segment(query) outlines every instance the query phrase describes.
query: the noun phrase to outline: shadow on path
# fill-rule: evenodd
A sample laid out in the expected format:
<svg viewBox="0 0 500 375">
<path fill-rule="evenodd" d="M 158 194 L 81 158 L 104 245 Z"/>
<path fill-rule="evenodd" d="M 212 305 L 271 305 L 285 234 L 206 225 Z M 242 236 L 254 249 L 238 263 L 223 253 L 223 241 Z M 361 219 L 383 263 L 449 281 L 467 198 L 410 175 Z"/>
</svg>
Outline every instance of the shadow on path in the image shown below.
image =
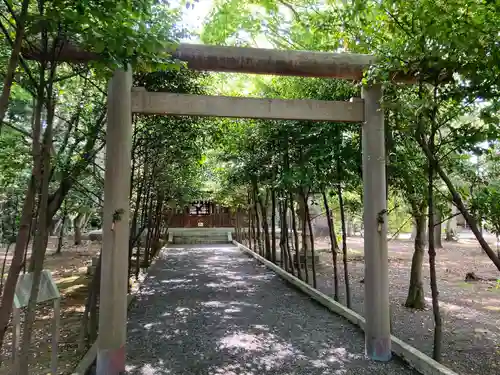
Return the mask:
<svg viewBox="0 0 500 375">
<path fill-rule="evenodd" d="M 363 333 L 342 318 L 334 315 L 285 283 L 277 276 L 233 247 L 221 245 L 217 247 L 171 248 L 164 250 L 154 266 L 150 268 L 148 277 L 129 314 L 127 354 L 127 373 L 137 375 L 169 374 L 176 375 L 207 375 L 328 374 L 417 374 L 396 360 L 389 363 L 376 363 L 365 359 Z"/>
</svg>

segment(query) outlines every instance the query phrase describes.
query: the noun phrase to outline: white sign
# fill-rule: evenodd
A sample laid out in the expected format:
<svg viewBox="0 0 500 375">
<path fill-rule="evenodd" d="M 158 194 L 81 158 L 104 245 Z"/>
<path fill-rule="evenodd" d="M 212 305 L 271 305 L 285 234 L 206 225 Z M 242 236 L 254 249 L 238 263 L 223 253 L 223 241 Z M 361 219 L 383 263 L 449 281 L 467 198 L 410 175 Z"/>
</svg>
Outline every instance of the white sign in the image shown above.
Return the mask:
<svg viewBox="0 0 500 375">
<path fill-rule="evenodd" d="M 53 301 L 54 305 L 54 311 L 52 329 L 52 346 L 51 375 L 57 375 L 58 340 L 59 338 L 60 302 L 60 293 L 49 271 L 42 270 L 37 299 L 37 304 L 42 302 Z M 33 282 L 33 273 L 27 273 L 23 275 L 20 275 L 16 288 L 13 305 L 13 333 L 12 358 L 16 372 L 19 367 L 19 361 L 18 350 L 20 335 L 21 315 L 21 309 L 28 306 Z"/>
</svg>

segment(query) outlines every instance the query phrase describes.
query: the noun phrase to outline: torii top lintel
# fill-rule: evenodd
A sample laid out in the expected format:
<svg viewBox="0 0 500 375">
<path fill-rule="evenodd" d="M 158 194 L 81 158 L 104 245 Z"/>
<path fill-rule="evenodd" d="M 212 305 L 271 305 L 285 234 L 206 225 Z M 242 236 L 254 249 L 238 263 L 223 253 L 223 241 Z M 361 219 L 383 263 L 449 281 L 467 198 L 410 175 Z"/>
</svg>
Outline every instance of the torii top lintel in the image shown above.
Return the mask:
<svg viewBox="0 0 500 375">
<path fill-rule="evenodd" d="M 173 58 L 186 62 L 189 69 L 204 71 L 231 72 L 311 77 L 335 78 L 349 80 L 360 80 L 363 76 L 364 71 L 371 65 L 377 63 L 374 55 L 343 53 L 335 53 L 311 51 L 281 50 L 242 47 L 220 46 L 181 43 L 171 54 Z M 96 53 L 82 50 L 67 43 L 62 46 L 56 58 L 59 61 L 78 62 L 82 63 L 102 58 Z M 29 59 L 39 60 L 43 58 L 38 51 L 23 51 L 23 55 Z M 413 79 L 403 74 L 393 74 L 393 80 L 407 82 Z"/>
</svg>

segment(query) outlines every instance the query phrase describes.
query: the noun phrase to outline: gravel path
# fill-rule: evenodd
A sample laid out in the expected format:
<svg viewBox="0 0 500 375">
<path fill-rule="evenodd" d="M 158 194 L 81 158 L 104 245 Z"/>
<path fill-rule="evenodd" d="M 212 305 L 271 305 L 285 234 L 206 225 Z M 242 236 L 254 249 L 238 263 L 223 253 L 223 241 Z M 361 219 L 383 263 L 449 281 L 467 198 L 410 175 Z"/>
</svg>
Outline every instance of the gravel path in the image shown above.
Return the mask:
<svg viewBox="0 0 500 375">
<path fill-rule="evenodd" d="M 396 359 L 388 363 L 376 363 L 365 359 L 363 355 L 364 341 L 362 332 L 342 318 L 334 315 L 291 287 L 274 274 L 233 247 L 178 248 L 165 250 L 150 271 L 143 288 L 129 314 L 127 354 L 127 373 L 132 374 L 151 375 L 155 374 L 184 375 L 248 375 L 283 374 L 338 375 L 385 374 L 394 375 L 417 374 Z"/>
</svg>

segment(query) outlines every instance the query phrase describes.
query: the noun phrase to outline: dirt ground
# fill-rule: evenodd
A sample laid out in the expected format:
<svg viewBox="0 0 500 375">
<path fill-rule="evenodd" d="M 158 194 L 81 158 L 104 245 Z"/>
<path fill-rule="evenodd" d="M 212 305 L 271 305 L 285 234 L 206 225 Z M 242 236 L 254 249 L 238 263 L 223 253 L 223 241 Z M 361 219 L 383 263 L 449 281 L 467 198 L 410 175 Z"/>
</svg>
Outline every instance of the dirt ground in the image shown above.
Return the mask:
<svg viewBox="0 0 500 375">
<path fill-rule="evenodd" d="M 92 256 L 96 256 L 100 248 L 100 244 L 86 241 L 80 246 L 74 246 L 70 238 L 65 240 L 61 255 L 56 255 L 57 238 L 51 236 L 49 240 L 44 268 L 50 270 L 62 296 L 61 301 L 61 313 L 58 364 L 59 374 L 70 374 L 87 349 L 79 350 L 78 346 L 81 322 L 90 279 L 86 274 L 87 267 L 90 263 Z M 39 305 L 35 327 L 30 364 L 30 374 L 37 375 L 45 375 L 50 373 L 51 345 L 52 304 Z M 0 374 L 8 374 L 11 363 L 12 343 L 12 330 L 10 326 L 6 335 L 4 347 L 2 353 L 2 365 L 0 369 Z M 6 259 L 8 265 L 10 257 Z M 2 261 L 4 251 L 2 251 Z"/>
<path fill-rule="evenodd" d="M 485 279 L 495 279 L 500 278 L 499 272 L 477 244 L 476 240 L 469 237 L 456 243 L 442 241 L 444 248 L 437 250 L 437 268 L 440 305 L 443 322 L 443 363 L 460 374 L 500 374 L 500 285 L 495 281 L 464 282 L 466 272 L 472 272 Z M 390 294 L 393 334 L 419 349 L 428 355 L 432 356 L 434 322 L 431 307 L 428 259 L 427 253 L 424 263 L 424 285 L 428 307 L 423 312 L 404 308 L 409 280 L 413 243 L 409 240 L 391 240 L 389 244 L 389 262 Z M 364 284 L 360 282 L 364 277 L 363 239 L 358 237 L 348 239 L 349 255 L 348 266 L 352 300 L 352 308 L 359 313 L 364 314 Z M 318 289 L 333 296 L 333 278 L 332 259 L 327 238 L 320 238 L 316 244 L 320 258 L 320 264 L 318 268 Z M 339 265 L 340 302 L 345 304 L 343 270 L 341 259 Z"/>
</svg>

